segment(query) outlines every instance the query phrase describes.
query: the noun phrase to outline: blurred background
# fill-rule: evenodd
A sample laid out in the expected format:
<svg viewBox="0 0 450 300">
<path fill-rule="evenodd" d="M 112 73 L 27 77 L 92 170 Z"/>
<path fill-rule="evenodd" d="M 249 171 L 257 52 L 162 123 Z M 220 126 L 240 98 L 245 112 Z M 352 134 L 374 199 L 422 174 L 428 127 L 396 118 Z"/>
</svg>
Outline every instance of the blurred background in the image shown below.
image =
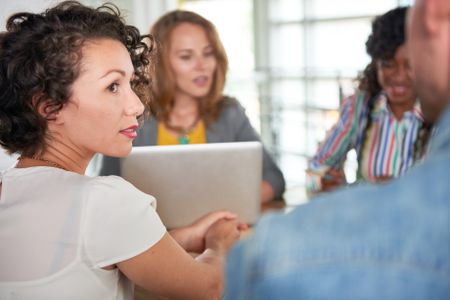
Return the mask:
<svg viewBox="0 0 450 300">
<path fill-rule="evenodd" d="M 355 84 L 354 79 L 370 60 L 365 51 L 365 42 L 370 31 L 371 21 L 375 16 L 400 5 L 411 5 L 413 0 L 195 0 L 112 0 L 124 13 L 128 22 L 136 26 L 143 32 L 148 32 L 151 25 L 163 13 L 177 8 L 194 11 L 204 16 L 215 24 L 229 57 L 230 68 L 227 79 L 226 94 L 236 97 L 246 109 L 253 126 L 259 131 L 266 145 L 275 157 L 286 178 L 288 191 L 287 196 L 300 203 L 304 198 L 304 183 L 307 158 L 313 154 L 326 132 L 337 120 L 339 104 L 343 97 L 351 94 Z M 20 11 L 32 11 L 39 12 L 60 1 L 50 0 L 16 0 L 0 2 L 0 18 L 1 30 L 5 30 L 6 19 L 12 13 Z M 355 154 L 350 152 L 345 168 L 347 180 L 354 181 L 356 164 Z M 0 170 L 10 166 L 16 158 L 5 155 L 0 160 Z M 106 1 L 82 0 L 84 4 L 97 6 Z"/>
</svg>

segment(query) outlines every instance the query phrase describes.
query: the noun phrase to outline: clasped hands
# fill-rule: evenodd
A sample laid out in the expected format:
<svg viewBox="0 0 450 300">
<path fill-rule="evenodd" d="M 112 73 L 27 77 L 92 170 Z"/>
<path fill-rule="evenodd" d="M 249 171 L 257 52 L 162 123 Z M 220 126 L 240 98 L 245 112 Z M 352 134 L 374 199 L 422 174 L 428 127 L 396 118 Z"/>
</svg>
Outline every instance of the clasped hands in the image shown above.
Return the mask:
<svg viewBox="0 0 450 300">
<path fill-rule="evenodd" d="M 234 243 L 239 239 L 241 231 L 247 230 L 248 228 L 247 224 L 238 221 L 237 215 L 227 211 L 216 211 L 209 213 L 198 219 L 188 226 L 169 231 L 172 236 L 187 252 L 198 253 L 202 253 L 205 249 L 210 248 L 225 252 L 229 250 Z"/>
</svg>

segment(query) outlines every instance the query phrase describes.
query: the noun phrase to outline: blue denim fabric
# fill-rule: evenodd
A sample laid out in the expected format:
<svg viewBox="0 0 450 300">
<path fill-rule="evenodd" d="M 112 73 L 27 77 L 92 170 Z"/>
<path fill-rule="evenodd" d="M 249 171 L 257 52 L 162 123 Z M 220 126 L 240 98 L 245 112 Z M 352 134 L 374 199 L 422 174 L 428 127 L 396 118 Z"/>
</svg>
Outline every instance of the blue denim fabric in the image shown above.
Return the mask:
<svg viewBox="0 0 450 300">
<path fill-rule="evenodd" d="M 253 235 L 247 240 L 240 242 L 230 253 L 227 263 L 226 289 L 224 299 L 236 300 L 267 299 L 450 299 L 450 110 L 447 110 L 443 117 L 433 138 L 427 159 L 409 171 L 407 175 L 384 185 L 372 186 L 367 185 L 359 186 L 317 198 L 310 203 L 299 207 L 287 215 L 273 214 L 263 218 L 256 227 Z"/>
</svg>

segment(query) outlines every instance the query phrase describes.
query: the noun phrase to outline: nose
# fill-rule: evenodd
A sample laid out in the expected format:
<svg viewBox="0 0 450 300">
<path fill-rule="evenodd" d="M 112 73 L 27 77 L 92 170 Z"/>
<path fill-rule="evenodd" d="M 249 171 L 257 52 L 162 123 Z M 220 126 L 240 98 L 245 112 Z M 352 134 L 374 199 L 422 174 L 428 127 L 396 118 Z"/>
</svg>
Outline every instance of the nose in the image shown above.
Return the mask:
<svg viewBox="0 0 450 300">
<path fill-rule="evenodd" d="M 125 111 L 126 115 L 129 116 L 137 116 L 141 115 L 144 111 L 144 106 L 140 99 L 132 89 L 131 88 L 127 96 L 127 105 Z"/>
<path fill-rule="evenodd" d="M 198 56 L 196 59 L 196 69 L 201 70 L 202 70 L 205 68 L 207 61 L 206 63 L 206 58 L 205 58 L 202 56 Z"/>
<path fill-rule="evenodd" d="M 409 78 L 411 74 L 411 69 L 410 71 L 409 65 L 405 64 L 399 64 L 396 69 L 394 74 L 397 79 L 400 79 Z"/>
</svg>

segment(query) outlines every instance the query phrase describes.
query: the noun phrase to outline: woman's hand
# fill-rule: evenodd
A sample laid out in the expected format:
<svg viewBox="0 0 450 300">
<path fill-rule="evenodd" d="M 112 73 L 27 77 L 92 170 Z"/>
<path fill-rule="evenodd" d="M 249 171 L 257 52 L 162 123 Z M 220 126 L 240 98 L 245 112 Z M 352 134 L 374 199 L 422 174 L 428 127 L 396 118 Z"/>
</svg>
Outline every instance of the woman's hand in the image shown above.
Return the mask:
<svg viewBox="0 0 450 300">
<path fill-rule="evenodd" d="M 205 235 L 205 244 L 206 248 L 215 250 L 225 255 L 234 243 L 239 239 L 240 235 L 240 229 L 237 220 L 233 219 L 229 220 L 225 219 L 220 219 L 212 225 Z"/>
<path fill-rule="evenodd" d="M 269 182 L 263 180 L 261 184 L 261 202 L 262 204 L 267 203 L 273 200 L 274 200 L 275 196 L 274 190 L 273 189 Z"/>
<path fill-rule="evenodd" d="M 342 168 L 338 170 L 333 169 L 329 169 L 321 179 L 322 191 L 326 191 L 324 192 L 330 191 L 336 188 L 346 184 L 346 181 L 345 174 Z"/>
<path fill-rule="evenodd" d="M 237 220 L 237 215 L 227 211 L 216 211 L 207 214 L 197 220 L 189 226 L 178 229 L 172 230 L 170 233 L 172 236 L 186 251 L 191 252 L 200 253 L 205 250 L 205 236 L 207 232 L 213 224 L 220 220 Z M 236 226 L 237 230 L 243 230 L 247 228 L 247 225 L 240 223 L 236 222 Z"/>
</svg>

